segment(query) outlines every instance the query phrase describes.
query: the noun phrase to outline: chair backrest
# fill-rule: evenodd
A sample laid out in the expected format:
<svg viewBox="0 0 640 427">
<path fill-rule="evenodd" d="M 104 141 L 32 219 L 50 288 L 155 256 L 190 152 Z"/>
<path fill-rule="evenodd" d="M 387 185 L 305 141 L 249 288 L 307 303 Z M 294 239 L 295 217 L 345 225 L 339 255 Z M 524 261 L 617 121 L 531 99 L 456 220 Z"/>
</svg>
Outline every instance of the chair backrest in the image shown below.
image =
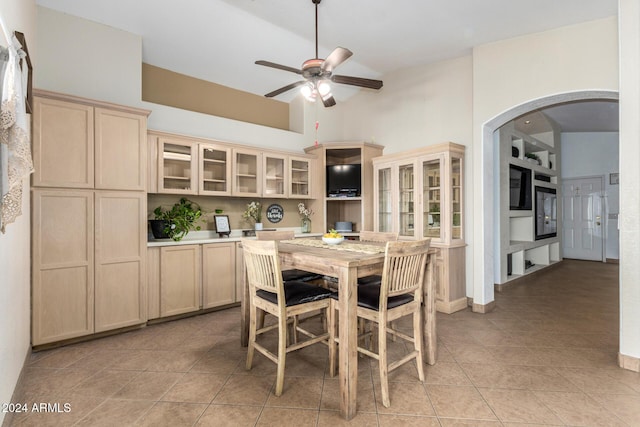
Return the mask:
<svg viewBox="0 0 640 427">
<path fill-rule="evenodd" d="M 273 240 L 277 241 L 284 240 L 289 240 L 294 239 L 294 230 L 271 230 L 267 231 L 263 230 L 261 231 L 256 231 L 256 236 L 258 240 Z"/>
<path fill-rule="evenodd" d="M 376 242 L 383 242 L 398 241 L 398 233 L 390 232 L 378 232 L 361 230 L 359 233 L 359 241 Z"/>
<path fill-rule="evenodd" d="M 417 241 L 406 241 L 388 242 L 386 245 L 384 266 L 383 268 L 380 295 L 380 310 L 386 309 L 387 298 L 409 293 L 414 292 L 414 300 L 421 301 L 428 252 L 431 238 Z"/>
<path fill-rule="evenodd" d="M 284 301 L 284 288 L 280 266 L 280 262 L 278 252 L 277 242 L 273 240 L 265 241 L 242 239 L 243 256 L 247 272 L 248 283 L 251 295 L 255 294 L 256 289 L 261 289 L 278 295 L 278 300 Z"/>
</svg>

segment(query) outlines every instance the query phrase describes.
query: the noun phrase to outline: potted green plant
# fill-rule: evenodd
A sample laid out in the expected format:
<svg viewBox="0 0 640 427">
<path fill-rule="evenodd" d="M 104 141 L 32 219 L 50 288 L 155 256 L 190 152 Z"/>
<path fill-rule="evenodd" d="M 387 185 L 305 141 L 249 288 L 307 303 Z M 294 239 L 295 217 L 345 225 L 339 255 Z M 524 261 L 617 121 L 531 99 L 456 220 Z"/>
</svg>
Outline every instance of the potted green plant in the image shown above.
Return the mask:
<svg viewBox="0 0 640 427">
<path fill-rule="evenodd" d="M 179 242 L 183 237 L 187 235 L 190 230 L 200 230 L 202 226 L 196 225 L 196 221 L 201 219 L 203 212 L 200 206 L 196 203 L 182 197 L 180 200 L 169 209 L 165 210 L 160 206 L 153 211 L 155 221 L 164 221 L 164 223 L 151 223 L 155 238 L 167 237 Z M 161 230 L 163 234 L 159 236 L 155 232 Z"/>
<path fill-rule="evenodd" d="M 540 159 L 538 155 L 534 153 L 525 153 L 525 157 L 531 161 L 539 165 L 540 165 Z"/>
</svg>

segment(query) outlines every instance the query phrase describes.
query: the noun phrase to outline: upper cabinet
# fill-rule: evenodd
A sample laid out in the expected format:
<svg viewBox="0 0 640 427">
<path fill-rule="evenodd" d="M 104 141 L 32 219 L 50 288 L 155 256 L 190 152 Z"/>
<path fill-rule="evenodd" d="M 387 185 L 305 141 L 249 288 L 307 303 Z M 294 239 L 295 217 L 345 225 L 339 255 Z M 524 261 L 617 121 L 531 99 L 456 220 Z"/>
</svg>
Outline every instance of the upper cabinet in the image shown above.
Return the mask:
<svg viewBox="0 0 640 427">
<path fill-rule="evenodd" d="M 146 170 L 146 147 L 145 140 L 147 111 L 43 91 L 36 91 L 34 101 L 33 144 L 34 168 L 33 185 L 39 187 L 84 188 L 123 190 L 145 190 Z"/>
<path fill-rule="evenodd" d="M 431 238 L 433 242 L 447 245 L 451 244 L 462 243 L 464 238 L 462 217 L 463 213 L 462 182 L 464 147 L 454 143 L 445 143 L 414 151 L 381 157 L 374 159 L 374 173 L 376 177 L 374 181 L 375 207 L 374 230 L 398 232 L 401 238 Z"/>
<path fill-rule="evenodd" d="M 281 198 L 295 198 L 302 199 L 311 197 L 310 175 L 314 167 L 315 156 L 291 155 L 285 152 L 270 151 L 210 140 L 150 131 L 148 135 L 149 171 L 149 193 L 217 195 L 244 197 Z"/>
</svg>

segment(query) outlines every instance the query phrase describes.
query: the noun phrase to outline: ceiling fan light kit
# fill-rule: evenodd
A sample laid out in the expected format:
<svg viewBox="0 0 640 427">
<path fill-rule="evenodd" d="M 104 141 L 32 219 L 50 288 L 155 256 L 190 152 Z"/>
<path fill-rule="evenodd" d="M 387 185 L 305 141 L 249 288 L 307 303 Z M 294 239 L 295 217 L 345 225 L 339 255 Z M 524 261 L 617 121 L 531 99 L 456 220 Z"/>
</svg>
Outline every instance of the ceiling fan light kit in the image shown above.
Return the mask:
<svg viewBox="0 0 640 427">
<path fill-rule="evenodd" d="M 263 60 L 256 61 L 255 64 L 300 74 L 305 79 L 280 88 L 266 94 L 265 97 L 274 97 L 297 87 L 301 86 L 300 91 L 307 101 L 315 102 L 319 97 L 326 108 L 337 104 L 331 92 L 331 86 L 330 82 L 355 86 L 378 90 L 383 86 L 383 81 L 350 76 L 333 75 L 333 70 L 339 65 L 353 55 L 349 49 L 338 47 L 332 51 L 326 59 L 318 58 L 318 12 L 317 8 L 321 0 L 311 0 L 315 7 L 315 58 L 306 60 L 299 69 Z"/>
</svg>

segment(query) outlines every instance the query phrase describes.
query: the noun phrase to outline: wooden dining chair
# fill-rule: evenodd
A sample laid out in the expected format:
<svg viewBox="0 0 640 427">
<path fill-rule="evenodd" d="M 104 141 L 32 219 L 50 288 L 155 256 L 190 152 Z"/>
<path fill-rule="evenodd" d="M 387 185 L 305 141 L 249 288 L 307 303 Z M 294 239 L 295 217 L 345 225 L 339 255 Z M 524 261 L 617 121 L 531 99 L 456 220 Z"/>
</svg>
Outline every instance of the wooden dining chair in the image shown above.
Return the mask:
<svg viewBox="0 0 640 427">
<path fill-rule="evenodd" d="M 297 269 L 290 269 L 288 270 L 283 270 L 282 274 L 284 282 L 293 280 L 307 282 L 321 280 L 324 276 L 317 274 Z M 256 238 L 259 240 L 270 240 L 277 241 L 294 239 L 294 230 L 263 230 L 261 231 L 256 231 Z"/>
<path fill-rule="evenodd" d="M 330 305 L 329 296 L 331 292 L 323 288 L 302 282 L 294 281 L 284 282 L 282 278 L 277 242 L 272 240 L 268 241 L 249 240 L 243 239 L 242 244 L 249 291 L 249 304 L 250 314 L 249 339 L 246 366 L 247 371 L 251 369 L 255 349 L 277 365 L 275 396 L 281 396 L 283 389 L 286 354 L 293 351 L 321 342 L 327 343 L 329 339 L 329 332 L 316 335 L 293 322 L 296 316 L 310 312 L 324 309 L 327 316 Z M 258 335 L 278 328 L 278 336 L 277 355 L 262 345 L 256 342 Z M 269 313 L 277 318 L 276 324 L 264 327 L 257 328 L 258 310 Z M 294 323 L 295 331 L 309 337 L 304 341 L 287 345 L 288 326 L 290 322 Z"/>
<path fill-rule="evenodd" d="M 383 242 L 398 241 L 398 233 L 390 232 L 378 232 L 361 230 L 359 233 L 359 240 L 363 242 Z M 364 277 L 358 279 L 358 285 L 378 284 L 378 286 L 381 282 L 381 275 L 372 275 Z"/>
<path fill-rule="evenodd" d="M 426 240 L 389 242 L 386 245 L 384 265 L 380 285 L 358 286 L 357 317 L 378 323 L 378 352 L 358 346 L 358 352 L 378 360 L 382 393 L 382 402 L 385 407 L 391 406 L 388 387 L 388 373 L 410 361 L 415 360 L 420 381 L 424 381 L 422 345 L 423 335 L 423 325 L 421 319 L 421 309 L 426 265 L 430 239 Z M 413 343 L 413 350 L 400 359 L 389 363 L 387 351 L 387 333 Z M 330 374 L 335 376 L 337 345 L 340 339 L 336 338 L 336 319 L 335 310 L 339 309 L 337 298 L 331 297 L 332 304 L 329 320 L 329 333 L 334 339 L 329 340 Z M 390 322 L 409 315 L 413 315 L 413 335 L 410 336 L 389 326 Z"/>
</svg>

